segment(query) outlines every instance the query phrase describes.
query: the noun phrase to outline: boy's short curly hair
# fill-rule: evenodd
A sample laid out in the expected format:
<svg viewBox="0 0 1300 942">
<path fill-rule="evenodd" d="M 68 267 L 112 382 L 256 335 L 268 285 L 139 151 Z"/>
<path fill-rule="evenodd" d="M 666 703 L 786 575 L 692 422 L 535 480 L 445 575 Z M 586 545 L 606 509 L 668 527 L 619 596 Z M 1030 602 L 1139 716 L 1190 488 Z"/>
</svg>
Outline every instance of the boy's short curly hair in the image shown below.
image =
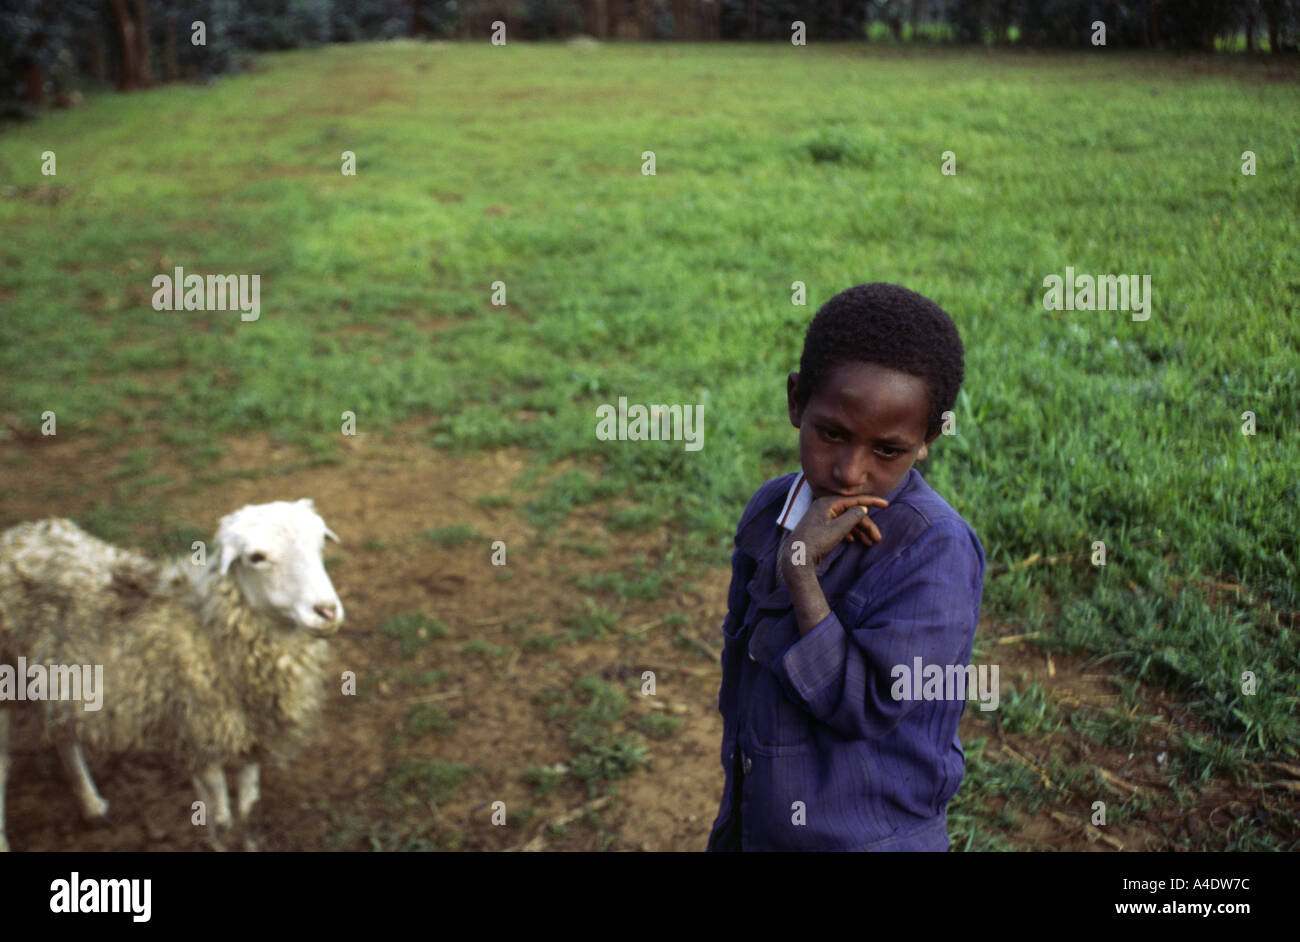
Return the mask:
<svg viewBox="0 0 1300 942">
<path fill-rule="evenodd" d="M 801 409 L 835 368 L 846 362 L 871 362 L 922 378 L 928 386 L 929 410 L 926 441 L 940 433 L 943 412 L 953 409 L 964 374 L 964 349 L 954 320 L 938 305 L 914 291 L 890 283 L 868 283 L 846 289 L 823 304 L 808 327 L 799 366 L 798 403 Z"/>
</svg>

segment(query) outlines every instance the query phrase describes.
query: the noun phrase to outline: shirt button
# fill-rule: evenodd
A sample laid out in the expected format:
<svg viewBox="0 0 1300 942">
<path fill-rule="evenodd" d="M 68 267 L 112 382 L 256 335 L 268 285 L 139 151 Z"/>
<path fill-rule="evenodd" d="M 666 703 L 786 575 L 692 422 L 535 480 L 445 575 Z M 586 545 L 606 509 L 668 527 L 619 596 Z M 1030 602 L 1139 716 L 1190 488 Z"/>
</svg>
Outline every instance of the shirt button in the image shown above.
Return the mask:
<svg viewBox="0 0 1300 942">
<path fill-rule="evenodd" d="M 752 761 L 747 755 L 743 759 L 743 766 L 744 770 L 747 775 L 752 773 Z"/>
<path fill-rule="evenodd" d="M 749 650 L 748 655 L 748 659 L 752 662 L 757 663 L 757 659 L 753 652 Z"/>
</svg>

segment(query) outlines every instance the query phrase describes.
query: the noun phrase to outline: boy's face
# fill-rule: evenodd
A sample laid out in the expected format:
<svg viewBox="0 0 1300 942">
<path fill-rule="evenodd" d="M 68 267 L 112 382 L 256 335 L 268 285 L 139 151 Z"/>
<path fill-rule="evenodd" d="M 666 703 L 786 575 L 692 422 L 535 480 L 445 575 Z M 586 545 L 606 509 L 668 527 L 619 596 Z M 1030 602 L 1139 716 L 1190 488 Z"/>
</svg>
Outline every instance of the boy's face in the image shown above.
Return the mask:
<svg viewBox="0 0 1300 942">
<path fill-rule="evenodd" d="M 927 458 L 929 442 L 925 440 L 929 403 L 926 382 L 921 378 L 870 362 L 852 361 L 837 366 L 800 410 L 797 404 L 799 373 L 790 373 L 787 386 L 789 415 L 793 425 L 799 429 L 800 460 L 814 499 L 830 495 L 883 497 L 893 490 L 916 462 Z"/>
</svg>

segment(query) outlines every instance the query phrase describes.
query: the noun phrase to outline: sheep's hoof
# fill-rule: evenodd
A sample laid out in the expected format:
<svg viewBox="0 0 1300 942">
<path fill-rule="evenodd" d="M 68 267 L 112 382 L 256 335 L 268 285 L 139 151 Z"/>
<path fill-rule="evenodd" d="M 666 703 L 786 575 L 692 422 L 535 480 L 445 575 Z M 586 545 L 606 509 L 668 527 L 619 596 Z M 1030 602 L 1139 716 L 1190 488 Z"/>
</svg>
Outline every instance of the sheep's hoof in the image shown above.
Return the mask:
<svg viewBox="0 0 1300 942">
<path fill-rule="evenodd" d="M 10 846 L 8 842 L 6 837 L 2 834 L 0 834 L 0 852 L 10 852 Z"/>
<path fill-rule="evenodd" d="M 83 817 L 86 822 L 93 824 L 110 824 L 109 809 L 109 804 L 107 800 L 99 798 L 88 801 L 82 808 Z"/>
<path fill-rule="evenodd" d="M 253 853 L 260 852 L 260 848 L 258 840 L 253 835 L 245 835 L 242 843 L 243 851 Z"/>
<path fill-rule="evenodd" d="M 212 849 L 219 852 L 225 852 L 229 850 L 229 842 L 233 831 L 232 824 L 213 822 L 208 825 L 208 836 Z"/>
</svg>

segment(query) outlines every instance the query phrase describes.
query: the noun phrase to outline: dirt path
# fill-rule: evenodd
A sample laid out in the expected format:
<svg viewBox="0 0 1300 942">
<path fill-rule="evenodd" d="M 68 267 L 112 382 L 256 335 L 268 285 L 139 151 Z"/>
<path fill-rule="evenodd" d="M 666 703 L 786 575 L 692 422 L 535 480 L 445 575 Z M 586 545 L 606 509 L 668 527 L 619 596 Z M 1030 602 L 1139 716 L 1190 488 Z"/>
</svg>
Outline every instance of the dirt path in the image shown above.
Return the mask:
<svg viewBox="0 0 1300 942">
<path fill-rule="evenodd" d="M 655 531 L 604 533 L 599 510 L 580 507 L 556 533 L 539 534 L 507 498 L 527 456 L 512 452 L 449 458 L 402 431 L 381 441 L 360 437 L 339 464 L 305 468 L 295 453 L 260 437 L 229 441 L 216 471 L 261 470 L 258 477 L 234 476 L 191 495 L 173 490 L 156 497 L 161 519 L 192 522 L 210 534 L 219 516 L 245 503 L 310 497 L 344 543 L 327 562 L 348 618 L 334 645 L 333 673 L 356 672 L 359 695 L 331 697 L 315 744 L 286 769 L 265 770 L 261 822 L 266 849 L 506 848 L 700 850 L 705 845 L 722 787 L 717 657 L 729 572 L 719 568 L 695 577 L 698 592 L 677 592 L 657 602 L 611 602 L 618 616 L 601 637 L 552 643 L 588 610 L 573 579 L 623 568 L 667 549 L 667 535 Z M 9 800 L 9 838 L 21 850 L 173 850 L 203 848 L 201 832 L 189 824 L 191 786 L 184 775 L 149 757 L 94 758 L 91 767 L 114 812 L 111 827 L 82 825 L 52 750 L 40 746 L 32 717 L 19 710 Z M 989 716 L 969 708 L 961 726 L 963 742 L 988 736 L 985 760 L 1022 762 L 1033 771 L 1047 754 L 1106 769 L 1117 796 L 1068 793 L 1041 774 L 1047 807 L 1019 813 L 1020 825 L 1006 833 L 1015 846 L 1105 850 L 1169 848 L 1180 833 L 1195 837 L 1250 809 L 1251 794 L 1227 787 L 1209 789 L 1191 812 L 1171 815 L 1168 807 L 1090 835 L 1083 824 L 1091 801 L 1164 788 L 1153 758 L 1162 748 L 1158 730 L 1137 750 L 1104 749 L 1086 738 L 1027 739 L 1003 733 Z M 566 777 L 547 793 L 536 793 L 527 771 L 574 763 L 570 720 L 583 706 L 578 684 L 591 676 L 626 692 L 626 715 L 611 727 L 619 735 L 657 711 L 681 725 L 669 736 L 645 738 L 650 762 L 617 782 L 617 798 L 596 804 L 581 783 Z M 0 526 L 54 514 L 76 516 L 113 493 L 107 483 L 120 458 L 72 440 L 49 443 L 0 442 L 6 489 Z M 1024 642 L 995 645 L 1004 688 L 1038 679 L 1061 708 L 1115 703 L 1116 692 L 1102 669 L 1086 670 L 1079 659 L 1046 656 Z M 380 628 L 396 616 L 436 618 L 410 630 L 408 658 L 395 635 Z M 586 528 L 602 537 L 606 555 L 584 555 L 565 543 Z M 1150 707 L 1173 727 L 1191 721 L 1155 696 Z M 644 670 L 656 671 L 656 697 L 638 695 Z M 507 566 L 492 566 L 490 542 L 506 541 Z M 186 482 L 194 472 L 163 462 L 159 468 Z M 507 827 L 491 823 L 495 802 L 505 802 Z M 467 524 L 476 534 L 458 545 L 452 528 Z M 1011 634 L 985 620 L 980 636 Z M 426 537 L 427 530 L 448 535 L 443 547 Z"/>
</svg>

